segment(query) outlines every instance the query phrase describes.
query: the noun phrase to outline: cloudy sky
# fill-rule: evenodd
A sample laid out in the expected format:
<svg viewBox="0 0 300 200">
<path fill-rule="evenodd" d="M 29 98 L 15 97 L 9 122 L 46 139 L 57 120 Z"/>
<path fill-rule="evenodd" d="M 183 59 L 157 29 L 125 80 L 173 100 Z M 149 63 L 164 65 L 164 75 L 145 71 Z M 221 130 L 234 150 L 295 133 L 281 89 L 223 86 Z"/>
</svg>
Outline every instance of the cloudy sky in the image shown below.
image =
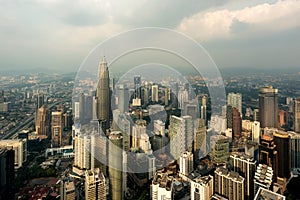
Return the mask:
<svg viewBox="0 0 300 200">
<path fill-rule="evenodd" d="M 0 70 L 37 68 L 60 69 L 64 68 L 71 71 L 76 71 L 83 60 L 94 47 L 105 39 L 121 32 L 135 28 L 148 27 L 162 27 L 179 31 L 195 39 L 207 50 L 219 68 L 233 67 L 272 68 L 300 68 L 300 0 L 271 0 L 267 1 L 257 0 L 161 0 L 28 0 L 0 0 Z"/>
</svg>

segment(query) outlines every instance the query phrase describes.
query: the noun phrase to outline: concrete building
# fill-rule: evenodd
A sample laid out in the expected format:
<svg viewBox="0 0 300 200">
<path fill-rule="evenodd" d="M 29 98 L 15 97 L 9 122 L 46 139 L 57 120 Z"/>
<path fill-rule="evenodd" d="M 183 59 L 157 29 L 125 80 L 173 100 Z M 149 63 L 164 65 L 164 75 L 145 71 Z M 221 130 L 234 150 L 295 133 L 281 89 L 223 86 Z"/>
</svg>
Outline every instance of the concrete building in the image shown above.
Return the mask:
<svg viewBox="0 0 300 200">
<path fill-rule="evenodd" d="M 229 105 L 233 107 L 234 108 L 238 109 L 238 110 L 240 114 L 241 117 L 242 115 L 242 94 L 238 93 L 228 93 L 227 98 L 227 105 Z"/>
<path fill-rule="evenodd" d="M 154 177 L 152 183 L 152 200 L 173 200 L 173 193 L 172 195 L 173 187 L 173 179 L 175 179 L 171 176 L 167 176 L 169 175 L 167 173 L 157 172 Z"/>
<path fill-rule="evenodd" d="M 75 190 L 75 186 L 73 181 L 67 182 L 61 181 L 61 200 L 75 200 L 76 198 Z"/>
<path fill-rule="evenodd" d="M 193 154 L 190 152 L 184 152 L 180 157 L 180 165 L 179 170 L 180 168 L 180 173 L 184 175 L 184 176 L 188 176 L 194 169 Z"/>
<path fill-rule="evenodd" d="M 257 167 L 254 177 L 254 194 L 256 194 L 258 192 L 259 188 L 263 188 L 272 190 L 273 176 L 273 169 L 270 167 L 264 164 L 259 164 Z"/>
<path fill-rule="evenodd" d="M 52 135 L 51 139 L 51 143 L 53 147 L 58 147 L 62 146 L 62 133 L 63 129 L 62 118 L 62 112 L 52 112 L 51 115 L 52 115 L 51 126 L 51 131 Z"/>
<path fill-rule="evenodd" d="M 278 89 L 275 89 L 271 86 L 267 87 L 264 87 L 260 88 L 259 93 L 259 111 L 261 127 L 263 128 L 267 127 L 272 128 L 277 128 L 278 126 Z"/>
<path fill-rule="evenodd" d="M 290 132 L 289 131 L 290 139 L 290 151 L 289 153 L 291 157 L 291 169 L 300 168 L 300 133 Z"/>
<path fill-rule="evenodd" d="M 244 178 L 237 173 L 238 172 L 231 172 L 226 169 L 222 167 L 218 167 L 215 171 L 214 178 L 214 183 L 215 193 L 216 193 L 225 197 L 229 199 L 230 200 L 244 200 L 245 198 L 244 183 Z"/>
<path fill-rule="evenodd" d="M 300 98 L 296 99 L 294 101 L 294 106 L 293 110 L 294 114 L 294 131 L 298 133 L 300 133 Z"/>
<path fill-rule="evenodd" d="M 193 143 L 192 145 L 193 139 L 193 130 L 194 132 L 193 124 L 194 126 L 193 121 L 191 116 L 187 116 L 179 117 L 172 115 L 171 114 L 170 121 L 169 131 L 170 145 L 170 152 L 172 156 L 176 159 L 179 159 L 182 153 L 186 152 L 187 151 L 192 151 Z"/>
<path fill-rule="evenodd" d="M 103 174 L 98 167 L 90 170 L 86 170 L 85 175 L 85 199 L 92 200 L 105 200 L 107 197 L 106 193 L 107 184 L 105 178 Z"/>
<path fill-rule="evenodd" d="M 227 162 L 228 159 L 230 155 L 229 152 L 229 138 L 225 136 L 221 135 L 215 135 L 210 137 L 210 146 L 211 150 L 210 154 L 212 158 L 215 162 L 220 163 Z"/>
<path fill-rule="evenodd" d="M 27 140 L 25 139 L 10 139 L 6 140 L 1 140 L 0 143 L 0 147 L 9 149 L 13 149 L 14 151 L 14 168 L 16 169 L 20 169 L 18 168 L 22 167 L 23 163 L 27 161 Z"/>
<path fill-rule="evenodd" d="M 269 200 L 285 200 L 286 198 L 286 197 L 282 195 L 277 193 L 270 190 L 265 189 L 263 188 L 259 188 L 259 189 L 254 199 L 255 200 L 262 200 L 260 199 Z"/>
<path fill-rule="evenodd" d="M 198 119 L 195 121 L 194 132 L 194 137 L 193 150 L 195 159 L 199 159 L 205 157 L 207 153 L 206 146 L 206 131 L 205 120 L 203 119 Z"/>
<path fill-rule="evenodd" d="M 281 131 L 277 131 L 273 133 L 274 142 L 277 148 L 278 158 L 278 177 L 289 179 L 291 170 L 290 149 L 290 141 L 289 134 L 286 132 Z"/>
<path fill-rule="evenodd" d="M 192 180 L 190 184 L 191 184 L 190 195 L 191 193 L 191 200 L 205 200 L 210 199 L 214 192 L 214 183 L 213 176 L 209 175 L 210 176 L 205 176 L 196 178 Z"/>
<path fill-rule="evenodd" d="M 152 91 L 151 89 L 152 93 L 152 97 L 151 95 L 152 98 L 153 103 L 154 102 L 158 102 L 159 98 L 158 93 L 158 89 L 159 89 L 158 85 L 152 85 L 152 89 L 151 87 Z"/>
<path fill-rule="evenodd" d="M 259 145 L 260 139 L 260 122 L 256 121 L 255 120 L 252 124 L 251 130 L 252 136 L 252 141 L 258 143 Z"/>
<path fill-rule="evenodd" d="M 240 176 L 241 176 L 245 179 L 244 183 L 245 189 L 244 188 L 245 194 L 245 199 L 248 200 L 252 200 L 254 197 L 254 184 L 253 179 L 255 174 L 256 166 L 256 162 L 253 158 L 242 153 L 239 153 L 235 152 L 230 155 L 230 162 L 232 167 L 233 165 L 233 171 L 238 172 Z"/>
<path fill-rule="evenodd" d="M 36 119 L 35 126 L 37 135 L 43 138 L 46 138 L 50 136 L 50 119 L 49 112 L 46 106 L 47 105 L 43 105 L 42 107 L 38 109 L 37 117 Z"/>
</svg>

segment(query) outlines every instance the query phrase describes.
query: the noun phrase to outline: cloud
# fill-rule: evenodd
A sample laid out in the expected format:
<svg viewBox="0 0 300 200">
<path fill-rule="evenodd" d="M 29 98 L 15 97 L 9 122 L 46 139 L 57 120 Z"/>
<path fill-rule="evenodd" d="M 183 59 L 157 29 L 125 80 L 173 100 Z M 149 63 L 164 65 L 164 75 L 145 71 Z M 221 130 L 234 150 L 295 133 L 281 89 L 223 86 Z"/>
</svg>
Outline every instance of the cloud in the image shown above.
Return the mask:
<svg viewBox="0 0 300 200">
<path fill-rule="evenodd" d="M 194 15 L 183 19 L 177 28 L 179 30 L 198 39 L 202 40 L 223 39 L 236 37 L 242 34 L 249 36 L 254 34 L 256 35 L 287 30 L 300 26 L 299 16 L 300 18 L 300 1 L 296 0 L 288 0 L 282 1 L 280 0 L 273 4 L 264 3 L 249 7 L 246 6 L 236 10 L 225 9 L 221 9 L 205 12 L 202 11 Z"/>
</svg>

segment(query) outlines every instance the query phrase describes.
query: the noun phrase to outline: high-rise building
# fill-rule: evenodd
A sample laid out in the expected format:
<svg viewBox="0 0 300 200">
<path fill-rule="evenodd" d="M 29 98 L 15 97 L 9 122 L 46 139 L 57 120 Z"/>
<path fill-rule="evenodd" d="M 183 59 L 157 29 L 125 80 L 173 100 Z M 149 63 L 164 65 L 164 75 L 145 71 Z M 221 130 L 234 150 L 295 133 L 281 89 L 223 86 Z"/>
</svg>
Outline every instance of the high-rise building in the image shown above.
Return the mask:
<svg viewBox="0 0 300 200">
<path fill-rule="evenodd" d="M 291 164 L 291 168 L 294 169 L 296 168 L 300 168 L 300 135 L 299 133 L 289 132 L 290 136 L 290 148 Z"/>
<path fill-rule="evenodd" d="M 273 170 L 273 175 L 274 173 L 273 179 L 274 183 L 277 179 L 278 173 L 278 154 L 277 150 L 276 145 L 272 136 L 266 133 L 261 137 L 261 138 L 259 150 L 260 153 L 259 158 L 259 162 L 260 164 L 264 164 L 272 168 Z"/>
<path fill-rule="evenodd" d="M 242 115 L 242 94 L 238 93 L 229 93 L 227 96 L 227 105 L 229 105 L 233 107 L 234 108 L 238 109 L 238 110 L 240 114 L 241 117 Z"/>
<path fill-rule="evenodd" d="M 134 78 L 134 98 L 137 99 L 141 99 L 141 85 L 142 87 L 141 76 L 139 75 L 135 75 Z"/>
<path fill-rule="evenodd" d="M 284 178 L 288 179 L 290 176 L 291 167 L 290 152 L 290 140 L 288 132 L 278 131 L 273 133 L 274 142 L 277 148 L 278 158 L 278 177 Z"/>
<path fill-rule="evenodd" d="M 109 193 L 112 200 L 119 200 L 123 198 L 123 187 L 122 189 L 123 181 L 123 171 L 122 173 L 123 165 L 123 155 L 122 151 L 123 147 L 122 148 L 123 143 L 123 139 L 122 135 L 120 131 L 114 131 L 110 133 L 109 138 L 109 182 L 110 186 L 109 187 L 110 191 Z"/>
<path fill-rule="evenodd" d="M 241 176 L 245 179 L 244 183 L 245 189 L 244 188 L 245 194 L 245 199 L 250 200 L 252 200 L 254 197 L 254 183 L 253 181 L 255 173 L 256 167 L 256 161 L 251 157 L 241 153 L 232 153 L 230 156 L 230 162 L 233 168 L 233 171 L 238 172 L 240 176 Z"/>
<path fill-rule="evenodd" d="M 238 172 L 229 171 L 225 168 L 221 167 L 219 167 L 215 170 L 214 175 L 214 183 L 215 193 L 216 193 L 225 197 L 231 200 L 244 200 L 245 198 L 244 183 L 244 178 L 237 173 Z"/>
<path fill-rule="evenodd" d="M 107 63 L 104 57 L 100 63 L 99 62 L 98 75 L 98 82 L 96 91 L 97 111 L 97 118 L 104 123 L 104 127 L 107 129 L 109 127 L 110 123 L 110 114 L 111 106 L 110 93 L 109 74 Z M 102 131 L 105 132 L 105 130 Z"/>
<path fill-rule="evenodd" d="M 85 97 L 85 104 L 84 108 L 85 108 L 84 120 L 87 124 L 88 123 L 93 119 L 93 97 L 92 95 L 88 95 L 86 96 Z"/>
<path fill-rule="evenodd" d="M 233 126 L 233 107 L 229 105 L 228 107 L 227 105 L 226 114 L 227 124 L 227 128 L 231 128 L 232 130 Z"/>
<path fill-rule="evenodd" d="M 300 98 L 296 99 L 294 101 L 294 110 L 293 108 L 294 114 L 294 131 L 298 133 L 300 133 Z"/>
<path fill-rule="evenodd" d="M 286 198 L 286 197 L 282 195 L 272 191 L 273 190 L 268 190 L 264 188 L 259 188 L 259 189 L 255 196 L 254 200 L 260 200 L 264 199 L 269 200 L 285 200 Z"/>
<path fill-rule="evenodd" d="M 61 200 L 75 200 L 76 198 L 75 190 L 75 186 L 73 181 L 67 182 L 69 181 L 63 182 L 65 181 L 61 181 Z"/>
<path fill-rule="evenodd" d="M 36 96 L 36 110 L 37 110 L 43 106 L 44 104 L 44 94 L 42 93 L 38 93 Z"/>
<path fill-rule="evenodd" d="M 130 147 L 135 148 L 139 148 L 140 146 L 140 142 L 141 136 L 142 134 L 146 134 L 146 126 L 142 125 L 139 125 L 137 124 L 132 127 L 132 140 L 131 144 L 132 146 Z"/>
<path fill-rule="evenodd" d="M 27 139 L 7 139 L 5 140 L 0 140 L 0 147 L 14 150 L 14 167 L 15 169 L 19 169 L 27 160 Z"/>
<path fill-rule="evenodd" d="M 272 127 L 277 128 L 278 126 L 278 89 L 275 89 L 271 86 L 267 87 L 264 87 L 260 88 L 259 93 L 259 110 L 261 127 L 263 128 L 267 127 L 272 128 Z"/>
<path fill-rule="evenodd" d="M 92 200 L 105 200 L 106 198 L 106 190 L 107 184 L 105 178 L 103 174 L 98 167 L 90 170 L 86 170 L 85 175 L 85 199 Z"/>
<path fill-rule="evenodd" d="M 170 152 L 172 156 L 176 159 L 180 159 L 179 158 L 183 152 L 188 151 L 192 151 L 192 147 L 193 135 L 194 128 L 193 127 L 193 121 L 191 116 L 187 116 L 179 117 L 172 115 L 171 114 L 170 121 L 169 131 L 170 145 Z"/>
<path fill-rule="evenodd" d="M 152 101 L 154 102 L 158 102 L 159 98 L 158 93 L 159 92 L 158 89 L 159 89 L 158 85 L 152 85 L 152 91 L 151 89 L 152 93 Z"/>
<path fill-rule="evenodd" d="M 214 192 L 213 186 L 214 188 L 213 180 L 213 176 L 209 175 L 208 176 L 198 177 L 192 180 L 191 183 L 191 187 L 190 191 L 191 196 L 191 200 L 205 200 L 210 199 L 211 195 L 212 196 Z"/>
<path fill-rule="evenodd" d="M 91 169 L 91 137 L 85 134 L 79 134 L 79 135 L 75 137 L 74 142 L 75 147 L 74 148 L 75 155 L 74 160 L 74 165 L 73 170 L 76 174 L 81 175 L 85 174 L 84 173 L 84 170 L 89 169 Z"/>
<path fill-rule="evenodd" d="M 194 138 L 194 142 L 193 149 L 195 159 L 199 159 L 205 156 L 206 154 L 206 131 L 205 120 L 203 119 L 197 119 L 195 122 Z"/>
<path fill-rule="evenodd" d="M 238 109 L 234 107 L 233 108 L 232 113 L 233 117 L 232 115 L 233 122 L 232 120 L 232 126 L 233 138 L 236 139 L 237 139 L 241 137 L 242 129 L 242 120 L 241 115 Z"/>
<path fill-rule="evenodd" d="M 58 147 L 62 146 L 62 129 L 63 131 L 62 124 L 62 112 L 58 112 L 60 111 L 56 112 L 52 112 L 51 115 L 52 115 L 51 126 L 52 139 L 51 142 L 53 147 Z"/>
<path fill-rule="evenodd" d="M 229 138 L 225 136 L 221 135 L 214 135 L 210 137 L 210 146 L 211 150 L 210 154 L 213 160 L 218 163 L 228 162 L 227 161 L 230 155 L 229 152 Z"/>
<path fill-rule="evenodd" d="M 180 157 L 180 165 L 179 170 L 180 168 L 180 173 L 184 175 L 184 176 L 188 176 L 194 169 L 193 154 L 190 152 L 184 152 Z"/>
<path fill-rule="evenodd" d="M 38 112 L 36 122 L 35 124 L 36 130 L 37 135 L 42 137 L 46 137 L 50 136 L 50 125 L 49 112 L 46 106 L 47 105 L 43 105 L 42 107 L 38 109 Z"/>
<path fill-rule="evenodd" d="M 119 89 L 118 92 L 118 108 L 121 114 L 122 113 L 128 112 L 129 106 L 129 94 L 128 87 L 127 89 L 124 85 L 120 85 L 118 89 Z"/>
<path fill-rule="evenodd" d="M 0 148 L 0 194 L 0 199 L 13 199 L 13 194 L 12 192 L 14 180 L 14 153 L 15 153 L 13 149 L 4 147 L 5 148 Z"/>
<path fill-rule="evenodd" d="M 252 136 L 252 141 L 258 143 L 259 145 L 260 139 L 260 123 L 258 121 L 254 121 L 252 124 L 251 130 Z"/>
<path fill-rule="evenodd" d="M 273 169 L 270 167 L 264 164 L 259 164 L 257 167 L 254 177 L 254 194 L 256 194 L 260 187 L 267 189 L 272 189 L 273 173 Z"/>
<path fill-rule="evenodd" d="M 185 103 L 189 101 L 189 95 L 188 90 L 181 89 L 180 91 L 179 89 L 178 96 L 179 108 L 181 109 L 185 109 L 184 108 Z"/>
<path fill-rule="evenodd" d="M 168 176 L 168 174 L 166 173 L 161 172 L 157 172 L 154 177 L 152 183 L 152 200 L 173 200 L 173 179 L 174 179 L 173 176 Z"/>
</svg>

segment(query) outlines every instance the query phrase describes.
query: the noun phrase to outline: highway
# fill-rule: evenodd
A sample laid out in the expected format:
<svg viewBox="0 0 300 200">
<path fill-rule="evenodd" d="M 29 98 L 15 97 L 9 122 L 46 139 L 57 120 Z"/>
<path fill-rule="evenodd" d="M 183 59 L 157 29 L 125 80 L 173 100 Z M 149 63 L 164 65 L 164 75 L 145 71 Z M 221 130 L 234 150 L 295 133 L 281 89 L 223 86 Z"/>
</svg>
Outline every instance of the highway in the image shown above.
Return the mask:
<svg viewBox="0 0 300 200">
<path fill-rule="evenodd" d="M 34 112 L 31 117 L 28 118 L 22 122 L 21 122 L 16 126 L 10 130 L 3 136 L 0 139 L 13 139 L 17 137 L 19 132 L 23 130 L 28 129 L 34 122 Z M 60 104 L 66 102 L 66 100 L 61 100 L 63 101 L 58 101 L 48 105 L 46 106 L 50 109 L 55 106 Z"/>
</svg>

